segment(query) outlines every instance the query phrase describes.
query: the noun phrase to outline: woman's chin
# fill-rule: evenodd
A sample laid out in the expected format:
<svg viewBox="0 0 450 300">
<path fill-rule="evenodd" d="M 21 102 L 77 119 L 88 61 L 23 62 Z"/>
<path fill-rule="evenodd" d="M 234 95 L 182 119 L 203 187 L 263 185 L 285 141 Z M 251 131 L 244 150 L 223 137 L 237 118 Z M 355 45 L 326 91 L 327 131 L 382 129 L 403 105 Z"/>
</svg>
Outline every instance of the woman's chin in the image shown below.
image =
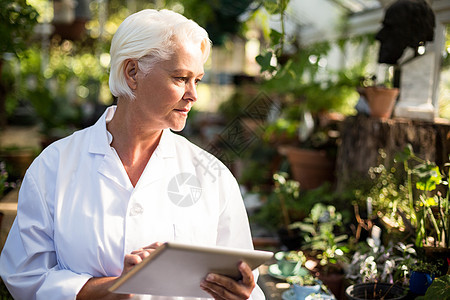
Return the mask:
<svg viewBox="0 0 450 300">
<path fill-rule="evenodd" d="M 170 127 L 171 130 L 177 132 L 182 131 L 185 127 L 185 123 L 186 125 L 185 121 L 183 124 L 175 124 L 171 126 Z"/>
</svg>

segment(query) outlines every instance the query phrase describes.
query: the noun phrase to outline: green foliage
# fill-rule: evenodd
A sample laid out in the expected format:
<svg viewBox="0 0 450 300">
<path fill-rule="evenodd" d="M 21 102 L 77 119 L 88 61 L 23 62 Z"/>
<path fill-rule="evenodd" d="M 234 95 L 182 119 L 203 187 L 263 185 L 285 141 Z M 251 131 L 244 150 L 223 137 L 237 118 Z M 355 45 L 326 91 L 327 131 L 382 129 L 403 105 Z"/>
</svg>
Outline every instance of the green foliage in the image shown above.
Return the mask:
<svg viewBox="0 0 450 300">
<path fill-rule="evenodd" d="M 173 8 L 177 9 L 177 5 L 181 5 L 183 7 L 182 12 L 187 18 L 192 19 L 207 30 L 214 45 L 222 45 L 228 36 L 238 34 L 242 27 L 242 22 L 239 21 L 239 16 L 249 9 L 250 4 L 254 1 L 248 0 L 211 0 L 207 1 L 197 0 L 165 0 L 165 7 Z"/>
<path fill-rule="evenodd" d="M 283 259 L 290 261 L 297 262 L 301 262 L 299 263 L 304 264 L 306 261 L 306 257 L 302 251 L 289 251 L 284 253 Z"/>
<path fill-rule="evenodd" d="M 423 260 L 418 260 L 409 266 L 411 271 L 421 272 L 430 274 L 437 275 L 438 272 L 441 265 L 440 262 L 436 261 L 432 262 L 428 262 Z"/>
<path fill-rule="evenodd" d="M 313 275 L 309 273 L 303 276 L 290 276 L 285 280 L 289 283 L 292 284 L 296 284 L 302 286 L 312 286 L 320 283 L 318 281 Z"/>
<path fill-rule="evenodd" d="M 12 300 L 14 299 L 9 292 L 6 286 L 3 281 L 3 280 L 0 279 L 0 299 L 3 300 Z"/>
<path fill-rule="evenodd" d="M 322 203 L 316 203 L 312 208 L 307 218 L 300 222 L 295 222 L 289 226 L 292 229 L 298 229 L 302 232 L 305 243 L 302 248 L 318 252 L 316 256 L 319 260 L 324 272 L 328 272 L 334 266 L 338 268 L 337 264 L 348 260 L 345 254 L 350 251 L 344 242 L 347 240 L 348 236 L 343 233 L 344 229 L 342 219 L 342 214 L 336 211 L 335 207 L 331 205 L 325 205 Z"/>
<path fill-rule="evenodd" d="M 280 14 L 284 14 L 288 5 L 290 1 L 288 0 L 261 0 L 261 2 L 266 10 L 267 10 L 269 14 L 273 15 Z"/>
<path fill-rule="evenodd" d="M 86 84 L 81 75 L 79 78 L 70 67 L 68 62 L 63 60 L 64 55 L 54 57 L 50 57 L 50 66 L 42 75 L 41 68 L 41 60 L 40 49 L 35 48 L 31 48 L 23 53 L 19 54 L 20 65 L 18 61 L 10 61 L 11 69 L 14 69 L 14 63 L 20 66 L 19 72 L 15 75 L 18 80 L 12 81 L 11 92 L 7 96 L 8 110 L 10 114 L 14 111 L 16 105 L 20 102 L 26 102 L 31 104 L 39 120 L 42 132 L 48 135 L 53 135 L 61 137 L 70 133 L 77 128 L 81 127 L 81 107 L 82 101 L 78 102 L 73 99 L 79 99 L 75 93 L 69 94 L 67 89 L 70 84 L 77 84 L 84 87 Z M 87 72 L 93 69 L 87 67 Z M 58 59 L 61 63 L 54 63 Z M 51 76 L 51 79 L 47 79 L 46 76 Z M 57 83 L 51 86 L 50 82 Z M 75 77 L 78 82 L 74 81 Z"/>
<path fill-rule="evenodd" d="M 411 145 L 407 145 L 403 151 L 395 157 L 396 161 L 403 163 L 404 169 L 407 175 L 407 181 L 410 211 L 409 209 L 412 225 L 416 227 L 416 246 L 421 247 L 427 244 L 427 238 L 431 236 L 434 238 L 436 244 L 442 244 L 444 247 L 449 245 L 449 223 L 448 210 L 449 192 L 447 188 L 447 196 L 443 197 L 437 192 L 432 198 L 429 193 L 435 191 L 438 185 L 442 183 L 447 185 L 448 183 L 444 181 L 439 169 L 434 162 L 426 161 L 415 155 Z M 435 216 L 431 208 L 433 206 L 437 206 L 440 215 Z M 413 179 L 416 183 L 415 186 L 418 196 L 414 200 Z M 412 161 L 417 164 L 411 166 Z"/>
<path fill-rule="evenodd" d="M 4 53 L 9 52 L 17 55 L 29 47 L 28 43 L 34 27 L 37 23 L 38 13 L 33 7 L 27 4 L 26 0 L 0 0 L 0 53 Z"/>
<path fill-rule="evenodd" d="M 3 195 L 4 191 L 7 186 L 8 182 L 7 183 L 8 176 L 8 172 L 7 174 L 5 163 L 2 161 L 0 161 L 0 199 Z"/>
<path fill-rule="evenodd" d="M 351 261 L 348 265 L 348 269 L 345 276 L 353 283 L 380 282 L 392 283 L 397 282 L 408 283 L 409 267 L 416 262 L 416 252 L 412 244 L 404 244 L 400 242 L 395 244 L 391 240 L 386 247 L 383 245 L 377 245 L 373 239 L 368 239 L 367 241 L 358 243 L 357 250 L 353 255 Z"/>
<path fill-rule="evenodd" d="M 382 164 L 369 170 L 373 185 L 369 192 L 360 194 L 362 202 L 372 201 L 373 213 L 382 218 L 395 228 L 406 232 L 408 237 L 414 237 L 417 247 L 428 246 L 439 246 L 447 247 L 449 243 L 449 219 L 448 214 L 449 198 L 447 178 L 441 171 L 434 162 L 426 161 L 420 158 L 415 154 L 410 144 L 397 153 L 391 166 Z M 446 195 L 442 195 L 441 190 L 445 190 Z M 385 153 L 381 151 L 381 157 Z"/>
<path fill-rule="evenodd" d="M 364 204 L 368 201 L 372 203 L 374 215 L 367 217 L 372 218 L 379 214 L 380 217 L 385 217 L 398 228 L 405 228 L 405 221 L 402 217 L 402 214 L 409 211 L 410 209 L 408 198 L 408 189 L 398 169 L 394 166 L 391 167 L 382 164 L 369 168 L 369 175 L 372 181 L 372 185 L 368 193 L 364 193 L 361 197 Z"/>
<path fill-rule="evenodd" d="M 272 72 L 276 70 L 276 68 L 270 64 L 273 56 L 273 52 L 269 51 L 266 52 L 266 53 L 258 55 L 255 59 L 257 63 L 261 66 L 261 72 L 263 72 L 267 71 Z"/>
<path fill-rule="evenodd" d="M 420 296 L 415 299 L 419 300 L 432 300 L 439 299 L 446 300 L 450 299 L 450 275 L 448 274 L 443 276 L 436 278 L 428 288 L 425 295 L 424 296 Z"/>
<path fill-rule="evenodd" d="M 252 216 L 252 220 L 270 230 L 277 230 L 281 228 L 285 228 L 293 221 L 302 220 L 314 202 L 318 200 L 301 196 L 299 183 L 297 181 L 288 179 L 288 174 L 286 173 L 280 172 L 273 175 L 274 188 L 267 197 L 266 201 L 259 211 Z"/>
</svg>

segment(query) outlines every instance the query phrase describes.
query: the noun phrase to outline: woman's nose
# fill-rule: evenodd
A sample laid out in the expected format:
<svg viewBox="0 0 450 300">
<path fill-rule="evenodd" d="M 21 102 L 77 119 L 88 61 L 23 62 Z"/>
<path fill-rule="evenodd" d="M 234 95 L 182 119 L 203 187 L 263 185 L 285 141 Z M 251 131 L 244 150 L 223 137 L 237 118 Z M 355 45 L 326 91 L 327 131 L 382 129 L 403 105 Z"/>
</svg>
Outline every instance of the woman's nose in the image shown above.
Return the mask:
<svg viewBox="0 0 450 300">
<path fill-rule="evenodd" d="M 191 101 L 197 101 L 197 89 L 196 91 L 197 86 L 195 82 L 193 81 L 186 84 L 186 86 L 185 93 L 183 99 Z"/>
</svg>

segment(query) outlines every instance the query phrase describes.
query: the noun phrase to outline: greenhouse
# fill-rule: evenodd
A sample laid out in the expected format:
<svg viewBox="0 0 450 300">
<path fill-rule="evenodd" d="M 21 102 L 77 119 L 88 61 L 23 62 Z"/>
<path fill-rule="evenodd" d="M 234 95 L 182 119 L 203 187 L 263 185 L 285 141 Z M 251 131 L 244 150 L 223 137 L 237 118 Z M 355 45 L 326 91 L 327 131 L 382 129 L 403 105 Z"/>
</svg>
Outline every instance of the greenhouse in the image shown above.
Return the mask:
<svg viewBox="0 0 450 300">
<path fill-rule="evenodd" d="M 154 300 L 233 299 L 301 300 L 306 299 L 450 299 L 450 225 L 449 202 L 450 146 L 450 1 L 444 0 L 74 0 L 0 0 L 0 299 L 150 299 Z"/>
</svg>

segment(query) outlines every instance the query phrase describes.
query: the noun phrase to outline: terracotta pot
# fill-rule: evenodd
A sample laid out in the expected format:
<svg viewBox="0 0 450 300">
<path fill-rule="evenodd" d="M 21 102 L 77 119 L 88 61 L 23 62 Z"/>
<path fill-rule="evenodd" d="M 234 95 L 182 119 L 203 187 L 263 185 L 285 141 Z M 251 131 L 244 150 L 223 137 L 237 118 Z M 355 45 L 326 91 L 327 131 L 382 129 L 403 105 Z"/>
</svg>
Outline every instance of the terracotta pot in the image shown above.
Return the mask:
<svg viewBox="0 0 450 300">
<path fill-rule="evenodd" d="M 280 154 L 286 155 L 290 163 L 293 179 L 300 182 L 300 187 L 305 190 L 317 188 L 327 181 L 331 183 L 334 179 L 335 161 L 328 157 L 325 151 L 319 150 L 302 149 L 300 148 L 289 146 L 284 146 L 279 148 Z"/>
<path fill-rule="evenodd" d="M 366 87 L 364 91 L 366 96 L 367 101 L 370 108 L 370 112 L 371 116 L 376 118 L 387 119 L 391 116 L 399 91 L 397 88 L 388 88 L 373 86 L 369 87 Z"/>
</svg>

